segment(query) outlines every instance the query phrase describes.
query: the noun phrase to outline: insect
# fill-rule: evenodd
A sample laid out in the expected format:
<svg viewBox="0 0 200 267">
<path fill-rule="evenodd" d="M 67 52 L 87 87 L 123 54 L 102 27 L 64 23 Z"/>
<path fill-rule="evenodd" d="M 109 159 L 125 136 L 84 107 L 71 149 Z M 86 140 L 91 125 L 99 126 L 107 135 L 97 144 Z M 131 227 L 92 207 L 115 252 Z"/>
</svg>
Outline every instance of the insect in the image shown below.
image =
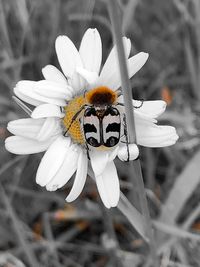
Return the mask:
<svg viewBox="0 0 200 267">
<path fill-rule="evenodd" d="M 120 112 L 120 106 L 124 105 L 116 101 L 121 91 L 114 91 L 107 87 L 102 86 L 93 89 L 85 93 L 84 96 L 80 96 L 73 100 L 74 105 L 81 101 L 81 104 L 70 118 L 67 118 L 69 123 L 67 124 L 65 135 L 68 131 L 73 139 L 74 132 L 71 128 L 73 127 L 74 123 L 80 123 L 82 132 L 83 133 L 86 147 L 88 150 L 88 146 L 99 148 L 103 148 L 107 149 L 111 148 L 115 146 L 119 143 L 122 134 L 127 135 L 124 125 L 124 117 L 125 115 Z M 68 115 L 70 111 L 66 111 L 66 118 Z M 128 140 L 128 138 L 125 139 Z"/>
<path fill-rule="evenodd" d="M 96 106 L 91 106 L 86 108 L 84 113 L 83 120 L 83 127 L 85 139 L 87 143 L 88 144 L 94 147 L 98 147 L 102 146 L 109 147 L 107 148 L 112 147 L 118 144 L 120 139 L 121 123 L 120 113 L 119 113 L 118 109 L 112 106 L 107 106 L 101 107 L 99 110 Z"/>
<path fill-rule="evenodd" d="M 118 144 L 120 139 L 121 123 L 121 118 L 120 113 L 117 107 L 117 101 L 118 93 L 106 87 L 102 86 L 93 89 L 83 95 L 84 100 L 83 104 L 73 116 L 70 123 L 68 125 L 66 133 L 69 131 L 69 135 L 75 121 L 79 120 L 81 125 L 82 130 L 86 144 L 95 147 L 101 147 L 101 146 L 109 148 L 114 146 Z M 79 100 L 80 103 L 80 97 L 74 100 L 74 107 Z"/>
</svg>

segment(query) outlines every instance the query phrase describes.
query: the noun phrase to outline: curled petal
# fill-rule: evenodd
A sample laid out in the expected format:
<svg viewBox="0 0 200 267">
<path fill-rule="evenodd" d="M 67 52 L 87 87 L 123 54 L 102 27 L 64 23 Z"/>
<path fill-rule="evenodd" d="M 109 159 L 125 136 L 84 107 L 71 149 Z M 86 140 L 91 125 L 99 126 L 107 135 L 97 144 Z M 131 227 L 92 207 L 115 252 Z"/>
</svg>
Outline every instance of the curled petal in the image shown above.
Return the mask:
<svg viewBox="0 0 200 267">
<path fill-rule="evenodd" d="M 8 151 L 15 154 L 22 155 L 32 154 L 42 152 L 48 149 L 48 148 L 54 140 L 54 138 L 41 142 L 38 141 L 33 139 L 21 137 L 19 136 L 10 136 L 12 137 L 8 137 L 5 141 L 5 146 Z"/>
<path fill-rule="evenodd" d="M 87 155 L 83 152 L 85 151 L 81 151 L 80 155 L 79 156 L 77 166 L 77 170 L 73 186 L 69 194 L 66 199 L 67 202 L 71 202 L 75 200 L 80 194 L 81 193 L 85 183 L 87 175 L 88 164 L 88 160 Z"/>
<path fill-rule="evenodd" d="M 55 140 L 46 152 L 41 161 L 36 175 L 36 181 L 39 185 L 44 186 L 53 178 L 58 171 L 61 166 L 62 165 L 65 158 L 66 153 L 68 152 L 68 148 L 70 144 L 70 138 L 65 138 L 67 137 L 60 136 Z"/>
<path fill-rule="evenodd" d="M 165 111 L 166 107 L 166 102 L 161 100 L 149 101 L 143 101 L 141 104 L 141 101 L 133 100 L 133 106 L 136 107 L 136 110 L 152 118 L 156 118 L 162 114 Z M 140 108 L 137 108 L 138 107 Z"/>
<path fill-rule="evenodd" d="M 112 161 L 108 163 L 105 170 L 104 171 L 101 175 L 95 177 L 99 193 L 104 204 L 107 208 L 116 207 L 118 203 L 120 194 L 120 190 L 119 181 L 115 165 L 114 165 L 113 161 Z"/>
<path fill-rule="evenodd" d="M 157 120 L 151 117 L 144 113 L 141 113 L 139 110 L 135 109 L 134 111 L 134 115 L 136 127 L 137 125 L 146 124 L 148 125 L 149 124 L 151 125 L 157 123 Z"/>
<path fill-rule="evenodd" d="M 121 145 L 119 148 L 118 152 L 118 156 L 121 161 L 134 160 L 139 156 L 139 150 L 137 145 L 135 144 L 129 144 L 127 145 Z"/>
<path fill-rule="evenodd" d="M 162 114 L 165 111 L 166 107 L 166 102 L 161 100 L 149 101 L 132 100 L 134 109 L 134 113 L 136 120 L 137 118 L 140 119 L 150 121 L 155 123 L 158 121 L 154 118 L 156 118 Z M 122 95 L 119 97 L 118 98 L 118 103 L 123 104 L 124 104 L 124 99 Z M 124 113 L 124 107 L 120 106 L 123 111 Z"/>
<path fill-rule="evenodd" d="M 68 85 L 67 81 L 65 77 L 55 66 L 51 65 L 46 65 L 48 66 L 45 66 L 42 70 L 43 75 L 46 80 L 52 81 L 66 86 Z"/>
<path fill-rule="evenodd" d="M 178 139 L 178 136 L 174 127 L 170 126 L 159 126 L 154 124 L 143 127 L 145 126 L 139 125 L 141 126 L 136 126 L 136 131 L 137 141 L 140 145 L 148 147 L 160 147 L 169 146 L 175 144 Z"/>
<path fill-rule="evenodd" d="M 89 28 L 85 33 L 82 39 L 79 51 L 85 70 L 86 69 L 89 71 L 94 72 L 98 74 L 101 65 L 102 55 L 102 47 L 101 38 L 97 29 L 93 29 Z"/>
</svg>

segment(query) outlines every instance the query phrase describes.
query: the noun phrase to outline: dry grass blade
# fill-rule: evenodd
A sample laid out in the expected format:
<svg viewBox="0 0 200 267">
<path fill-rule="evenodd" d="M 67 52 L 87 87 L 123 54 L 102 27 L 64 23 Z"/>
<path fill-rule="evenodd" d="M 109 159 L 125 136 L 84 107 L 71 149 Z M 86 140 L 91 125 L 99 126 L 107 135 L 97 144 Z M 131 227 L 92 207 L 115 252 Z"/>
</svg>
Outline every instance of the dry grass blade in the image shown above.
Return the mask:
<svg viewBox="0 0 200 267">
<path fill-rule="evenodd" d="M 13 159 L 9 161 L 4 165 L 0 168 L 0 176 L 5 172 L 10 169 L 13 165 L 23 159 L 25 158 L 22 156 L 18 156 Z M 0 178 L 1 181 L 3 179 L 1 178 Z"/>
<path fill-rule="evenodd" d="M 196 188 L 200 181 L 199 167 L 200 157 L 200 151 L 198 151 L 195 155 L 189 162 L 181 174 L 178 176 L 174 185 L 170 192 L 170 193 L 165 203 L 162 208 L 161 214 L 159 220 L 166 223 L 167 224 L 174 224 L 176 221 L 184 206 L 184 205 L 191 195 Z"/>
<path fill-rule="evenodd" d="M 12 58 L 13 58 L 13 53 L 10 41 L 8 27 L 7 28 L 6 17 L 6 13 L 4 9 L 4 2 L 1 0 L 0 1 L 0 28 L 1 38 L 1 42 L 4 43 L 6 48 L 7 48 L 7 52 L 9 53 L 9 57 Z"/>
<path fill-rule="evenodd" d="M 175 236 L 181 238 L 188 238 L 193 240 L 200 241 L 200 235 L 199 235 L 192 233 L 189 232 L 175 226 L 169 225 L 158 221 L 154 221 L 154 226 L 161 231 L 169 235 Z"/>
<path fill-rule="evenodd" d="M 29 248 L 24 235 L 23 232 L 22 230 L 21 232 L 21 227 L 17 217 L 11 205 L 10 204 L 9 200 L 2 186 L 0 186 L 1 198 L 2 196 L 3 201 L 9 217 L 10 217 L 11 221 L 12 221 L 14 230 L 18 239 L 19 244 L 20 244 L 23 249 L 23 253 L 25 254 L 27 259 L 29 263 L 29 266 L 32 267 L 40 266 L 36 259 L 35 255 L 32 252 Z"/>
<path fill-rule="evenodd" d="M 13 97 L 13 99 L 19 107 L 21 107 L 30 117 L 32 112 L 33 111 L 29 108 L 28 107 L 28 106 L 23 103 L 18 97 L 13 96 L 12 99 Z"/>
<path fill-rule="evenodd" d="M 122 29 L 124 33 L 126 33 L 131 25 L 132 25 L 132 23 L 135 11 L 139 1 L 137 0 L 129 0 L 127 4 L 124 7 L 123 12 L 123 16 Z"/>
<path fill-rule="evenodd" d="M 121 192 L 120 196 L 120 200 L 118 206 L 117 206 L 118 208 L 125 216 L 129 221 L 134 228 L 147 242 L 149 241 L 145 233 L 144 223 L 143 222 L 144 218 L 143 217 L 138 210 L 131 205 L 131 204 L 123 193 Z"/>
</svg>

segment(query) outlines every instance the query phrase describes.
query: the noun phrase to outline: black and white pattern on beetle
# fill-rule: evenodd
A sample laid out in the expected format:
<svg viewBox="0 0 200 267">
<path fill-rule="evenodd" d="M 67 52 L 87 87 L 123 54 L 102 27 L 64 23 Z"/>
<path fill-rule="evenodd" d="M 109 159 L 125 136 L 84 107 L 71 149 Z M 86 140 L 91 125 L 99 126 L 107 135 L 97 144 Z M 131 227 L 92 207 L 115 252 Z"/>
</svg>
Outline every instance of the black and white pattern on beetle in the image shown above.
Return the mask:
<svg viewBox="0 0 200 267">
<path fill-rule="evenodd" d="M 108 147 L 113 147 L 118 144 L 120 139 L 121 123 L 120 113 L 119 113 L 118 109 L 112 106 L 109 106 L 102 109 L 97 109 L 93 107 L 89 107 L 85 110 L 83 118 L 83 129 L 86 141 L 90 146 L 97 147 L 103 146 Z"/>
</svg>

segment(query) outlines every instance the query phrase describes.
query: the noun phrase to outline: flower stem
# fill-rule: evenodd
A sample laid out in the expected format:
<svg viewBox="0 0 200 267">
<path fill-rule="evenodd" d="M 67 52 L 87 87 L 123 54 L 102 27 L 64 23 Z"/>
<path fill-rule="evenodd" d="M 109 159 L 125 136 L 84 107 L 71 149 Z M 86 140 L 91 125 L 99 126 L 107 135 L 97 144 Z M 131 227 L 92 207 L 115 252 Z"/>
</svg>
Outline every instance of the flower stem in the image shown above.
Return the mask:
<svg viewBox="0 0 200 267">
<path fill-rule="evenodd" d="M 122 39 L 122 34 L 120 18 L 119 10 L 117 4 L 117 0 L 109 0 L 108 3 L 109 12 L 111 20 L 112 29 L 114 40 L 116 44 L 118 59 L 121 78 L 122 84 L 122 89 L 124 100 L 127 125 L 129 137 L 129 143 L 137 143 L 136 136 L 134 118 L 134 113 L 132 101 L 131 86 L 129 81 L 128 72 L 124 49 Z M 136 175 L 137 179 L 139 194 L 139 199 L 140 203 L 141 211 L 144 217 L 146 233 L 147 238 L 148 236 L 152 263 L 154 267 L 158 267 L 158 260 L 156 256 L 156 248 L 155 241 L 152 228 L 152 224 L 149 212 L 145 191 L 142 173 L 141 167 L 139 159 L 134 161 L 131 161 L 128 163 L 132 171 Z"/>
</svg>

